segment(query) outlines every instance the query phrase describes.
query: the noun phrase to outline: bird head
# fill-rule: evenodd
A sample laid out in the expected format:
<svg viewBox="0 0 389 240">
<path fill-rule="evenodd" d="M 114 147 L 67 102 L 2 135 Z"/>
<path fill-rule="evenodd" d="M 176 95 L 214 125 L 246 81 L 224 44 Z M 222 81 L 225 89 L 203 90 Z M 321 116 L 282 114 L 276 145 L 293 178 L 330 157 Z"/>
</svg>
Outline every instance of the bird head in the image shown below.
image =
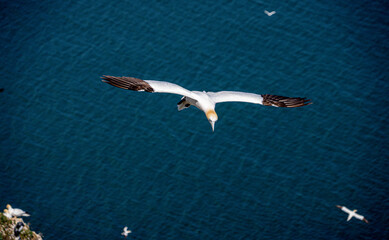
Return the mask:
<svg viewBox="0 0 389 240">
<path fill-rule="evenodd" d="M 4 209 L 3 211 L 4 213 L 8 213 L 8 209 Z"/>
<path fill-rule="evenodd" d="M 354 212 L 354 213 L 358 211 L 356 209 L 352 211 Z"/>
<path fill-rule="evenodd" d="M 206 116 L 208 120 L 212 127 L 212 131 L 214 131 L 214 127 L 215 123 L 218 119 L 218 117 L 215 111 L 214 110 L 210 110 L 206 112 Z"/>
<path fill-rule="evenodd" d="M 8 209 L 12 208 L 10 204 L 8 204 L 6 205 L 7 209 Z"/>
</svg>

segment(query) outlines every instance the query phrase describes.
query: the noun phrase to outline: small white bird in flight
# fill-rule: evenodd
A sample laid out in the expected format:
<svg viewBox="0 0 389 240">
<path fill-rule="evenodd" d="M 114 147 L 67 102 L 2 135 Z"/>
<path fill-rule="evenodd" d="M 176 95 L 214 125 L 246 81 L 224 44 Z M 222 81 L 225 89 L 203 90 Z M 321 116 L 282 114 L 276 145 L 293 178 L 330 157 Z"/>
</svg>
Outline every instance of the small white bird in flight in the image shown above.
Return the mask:
<svg viewBox="0 0 389 240">
<path fill-rule="evenodd" d="M 175 94 L 183 96 L 179 102 L 177 103 L 178 111 L 188 108 L 192 105 L 203 111 L 212 127 L 213 132 L 215 123 L 218 119 L 218 116 L 215 111 L 215 107 L 216 103 L 227 102 L 245 102 L 264 105 L 266 106 L 283 107 L 291 108 L 305 106 L 311 104 L 310 100 L 305 98 L 295 97 L 292 98 L 274 95 L 264 94 L 261 95 L 257 94 L 241 92 L 230 91 L 212 92 L 190 91 L 178 85 L 169 82 L 150 80 L 143 80 L 131 77 L 125 77 L 103 76 L 102 81 L 116 87 L 129 90 L 150 92 L 169 93 Z"/>
<path fill-rule="evenodd" d="M 276 12 L 277 11 L 268 12 L 267 10 L 263 10 L 265 11 L 263 12 L 269 16 L 271 16 L 275 14 Z"/>
<path fill-rule="evenodd" d="M 353 217 L 354 217 L 365 222 L 365 223 L 369 223 L 367 219 L 363 218 L 365 217 L 356 213 L 357 211 L 358 210 L 354 210 L 352 211 L 345 207 L 344 206 L 336 205 L 336 207 L 337 207 L 348 214 L 349 214 L 347 220 L 348 221 Z"/>
<path fill-rule="evenodd" d="M 17 217 L 29 217 L 30 215 L 26 212 L 20 209 L 16 208 L 12 208 L 10 204 L 6 204 L 8 205 L 6 206 L 8 210 L 8 211 L 12 216 Z"/>
<path fill-rule="evenodd" d="M 126 225 L 123 229 L 122 235 L 126 237 L 124 238 L 127 238 L 128 234 L 132 232 L 130 229 L 129 231 L 127 226 Z"/>
</svg>

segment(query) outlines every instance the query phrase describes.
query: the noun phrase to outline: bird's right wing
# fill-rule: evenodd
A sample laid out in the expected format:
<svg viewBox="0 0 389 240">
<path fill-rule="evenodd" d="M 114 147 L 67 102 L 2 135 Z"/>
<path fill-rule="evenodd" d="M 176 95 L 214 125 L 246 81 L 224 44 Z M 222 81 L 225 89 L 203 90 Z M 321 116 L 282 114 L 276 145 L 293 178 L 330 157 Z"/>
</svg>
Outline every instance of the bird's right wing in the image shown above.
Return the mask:
<svg viewBox="0 0 389 240">
<path fill-rule="evenodd" d="M 170 82 L 150 80 L 144 80 L 136 78 L 130 77 L 125 77 L 105 76 L 102 77 L 102 81 L 116 87 L 128 90 L 139 91 L 153 92 L 164 93 L 169 93 L 186 96 L 196 99 L 196 95 L 192 92 L 176 84 L 170 83 Z"/>
<path fill-rule="evenodd" d="M 359 214 L 356 214 L 355 212 L 354 217 L 360 220 L 363 220 L 364 218 L 365 217 Z"/>
<path fill-rule="evenodd" d="M 274 95 L 266 94 L 261 95 L 252 93 L 241 92 L 229 91 L 222 91 L 220 92 L 209 92 L 207 93 L 210 97 L 215 103 L 228 102 L 245 102 L 264 105 L 267 106 L 284 107 L 288 107 L 290 108 L 295 107 L 299 107 L 311 104 L 310 100 L 305 98 L 295 97 L 286 97 Z"/>
</svg>

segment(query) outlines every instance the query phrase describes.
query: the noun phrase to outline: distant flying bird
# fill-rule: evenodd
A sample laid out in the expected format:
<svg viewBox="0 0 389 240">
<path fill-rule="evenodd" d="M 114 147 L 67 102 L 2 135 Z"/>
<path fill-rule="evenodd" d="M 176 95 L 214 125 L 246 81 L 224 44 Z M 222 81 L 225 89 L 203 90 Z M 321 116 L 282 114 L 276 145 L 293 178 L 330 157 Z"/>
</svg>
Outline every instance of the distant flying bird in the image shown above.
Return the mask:
<svg viewBox="0 0 389 240">
<path fill-rule="evenodd" d="M 130 229 L 129 231 L 127 226 L 126 225 L 123 229 L 123 231 L 121 235 L 125 236 L 126 239 L 128 235 L 128 234 L 132 232 Z"/>
<path fill-rule="evenodd" d="M 269 16 L 271 16 L 275 14 L 276 12 L 277 11 L 268 12 L 267 10 L 263 10 L 265 11 L 263 12 Z"/>
<path fill-rule="evenodd" d="M 10 214 L 15 217 L 29 217 L 30 215 L 26 212 L 20 209 L 16 208 L 12 208 L 10 204 L 6 204 L 8 205 L 6 206 Z"/>
<path fill-rule="evenodd" d="M 13 216 L 9 213 L 8 209 L 4 209 L 3 211 L 4 211 L 3 215 L 7 217 L 8 219 L 12 219 Z"/>
<path fill-rule="evenodd" d="M 348 214 L 349 214 L 348 218 L 347 219 L 348 222 L 352 217 L 354 217 L 365 222 L 365 223 L 369 223 L 367 219 L 363 218 L 365 217 L 356 213 L 357 211 L 358 210 L 354 210 L 352 211 L 345 207 L 344 206 L 336 205 L 336 207 L 337 207 Z"/>
<path fill-rule="evenodd" d="M 292 98 L 274 95 L 264 94 L 261 95 L 250 93 L 229 91 L 213 92 L 190 91 L 178 85 L 169 82 L 150 80 L 143 80 L 131 77 L 125 77 L 103 76 L 102 81 L 116 87 L 129 90 L 140 91 L 166 93 L 178 94 L 183 96 L 179 102 L 177 103 L 178 111 L 188 108 L 192 105 L 203 111 L 212 127 L 212 131 L 214 131 L 215 122 L 219 119 L 215 111 L 215 107 L 216 103 L 227 102 L 246 102 L 264 105 L 267 106 L 282 107 L 286 107 L 290 108 L 299 107 L 311 104 L 310 100 L 305 98 L 295 97 Z"/>
</svg>

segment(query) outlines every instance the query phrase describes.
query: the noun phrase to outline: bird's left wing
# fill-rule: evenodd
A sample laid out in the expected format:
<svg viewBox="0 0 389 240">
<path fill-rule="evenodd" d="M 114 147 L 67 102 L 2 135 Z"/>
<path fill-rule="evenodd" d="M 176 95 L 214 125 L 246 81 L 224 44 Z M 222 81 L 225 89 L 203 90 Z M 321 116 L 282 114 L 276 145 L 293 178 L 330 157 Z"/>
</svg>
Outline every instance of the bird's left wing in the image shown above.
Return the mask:
<svg viewBox="0 0 389 240">
<path fill-rule="evenodd" d="M 150 80 L 144 80 L 136 78 L 130 77 L 122 77 L 108 76 L 105 75 L 102 77 L 102 81 L 116 87 L 128 90 L 139 91 L 154 92 L 165 93 L 169 93 L 181 95 L 190 97 L 196 100 L 196 95 L 192 92 L 176 84 L 170 83 L 170 82 Z"/>
<path fill-rule="evenodd" d="M 299 107 L 311 104 L 310 100 L 305 98 L 295 97 L 286 97 L 274 95 L 266 94 L 262 94 L 262 95 L 250 93 L 230 91 L 222 91 L 220 92 L 209 92 L 207 93 L 210 97 L 215 103 L 228 102 L 245 102 L 259 104 L 267 106 L 284 107 L 288 107 L 290 108 L 295 107 Z"/>
<path fill-rule="evenodd" d="M 354 212 L 352 211 L 346 207 L 343 206 L 341 209 L 343 211 L 347 213 L 347 214 L 351 214 Z"/>
</svg>

